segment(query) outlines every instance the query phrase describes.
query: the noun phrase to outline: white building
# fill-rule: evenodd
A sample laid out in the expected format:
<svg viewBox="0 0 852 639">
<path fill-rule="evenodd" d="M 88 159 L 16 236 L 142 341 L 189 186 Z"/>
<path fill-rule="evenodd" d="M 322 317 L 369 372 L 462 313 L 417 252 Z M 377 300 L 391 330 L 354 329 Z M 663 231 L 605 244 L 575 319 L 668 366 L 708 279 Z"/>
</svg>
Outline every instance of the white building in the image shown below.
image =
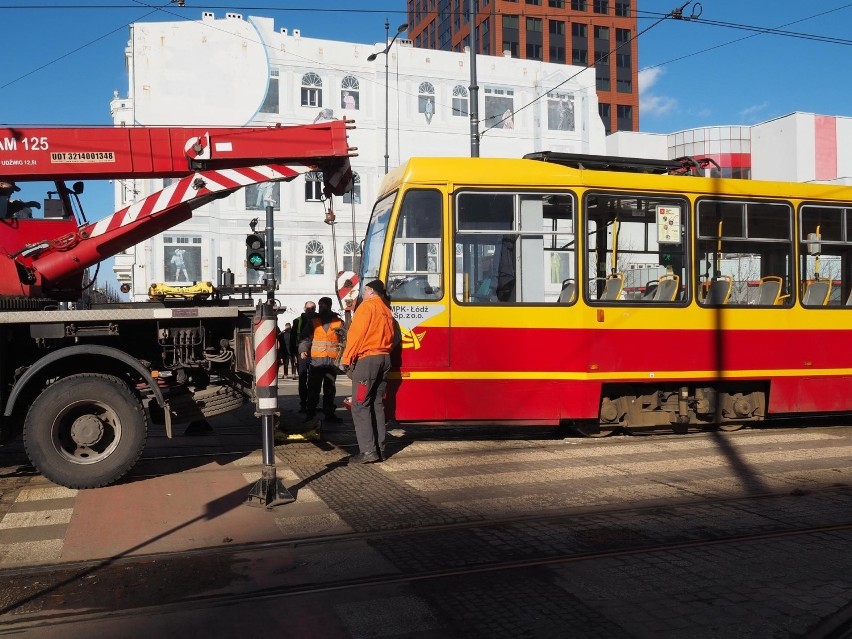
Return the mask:
<svg viewBox="0 0 852 639">
<path fill-rule="evenodd" d="M 607 137 L 606 146 L 607 154 L 625 157 L 644 157 L 658 159 L 675 159 L 685 157 L 710 157 L 720 166 L 711 174 L 725 177 L 748 178 L 762 180 L 852 184 L 852 145 L 845 143 L 852 140 L 852 118 L 796 112 L 754 125 L 710 126 L 663 134 L 618 132 Z"/>
<path fill-rule="evenodd" d="M 126 52 L 129 86 L 127 98 L 114 97 L 111 106 L 116 126 L 149 125 L 229 126 L 308 123 L 345 116 L 356 121 L 349 142 L 359 150 L 352 164 L 358 179 L 353 197 L 334 198 L 336 247 L 319 196 L 319 184 L 309 175 L 292 182 L 272 185 L 275 204 L 277 299 L 292 310 L 285 319 L 300 311 L 305 300 L 334 294 L 336 271 L 351 269 L 356 248 L 362 237 L 384 170 L 387 132 L 389 165 L 393 168 L 412 156 L 466 156 L 470 154 L 469 90 L 470 54 L 413 48 L 408 40 L 397 40 L 388 54 L 369 62 L 368 55 L 384 50 L 384 43 L 370 45 L 306 38 L 296 29 L 276 28 L 273 19 L 229 14 L 219 19 L 206 11 L 200 21 L 134 23 Z M 604 128 L 598 114 L 594 70 L 506 57 L 477 56 L 481 156 L 518 156 L 540 150 L 601 154 L 606 151 Z M 235 273 L 238 284 L 257 280 L 256 273 L 245 268 L 245 239 L 252 217 L 264 219 L 263 194 L 253 186 L 196 211 L 192 219 L 115 257 L 115 271 L 119 282 L 130 285 L 132 299 L 145 299 L 151 282 L 216 281 L 218 259 Z M 128 181 L 116 186 L 116 209 L 163 187 L 162 180 Z M 386 100 L 386 63 L 389 80 Z"/>
</svg>

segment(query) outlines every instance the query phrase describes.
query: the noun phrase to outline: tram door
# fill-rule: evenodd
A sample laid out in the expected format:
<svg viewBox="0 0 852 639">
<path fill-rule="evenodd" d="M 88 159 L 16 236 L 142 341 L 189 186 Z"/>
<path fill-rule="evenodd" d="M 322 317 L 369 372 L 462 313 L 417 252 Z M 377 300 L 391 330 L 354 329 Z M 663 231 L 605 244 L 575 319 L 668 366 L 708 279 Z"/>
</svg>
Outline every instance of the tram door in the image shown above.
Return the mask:
<svg viewBox="0 0 852 639">
<path fill-rule="evenodd" d="M 400 355 L 398 383 L 391 384 L 389 402 L 395 406 L 394 417 L 400 420 L 442 420 L 446 418 L 445 401 L 449 360 L 449 312 L 444 249 L 443 194 L 435 189 L 412 189 L 405 192 L 395 226 L 387 279 L 387 290 L 391 297 L 394 315 L 400 327 L 402 344 Z"/>
</svg>

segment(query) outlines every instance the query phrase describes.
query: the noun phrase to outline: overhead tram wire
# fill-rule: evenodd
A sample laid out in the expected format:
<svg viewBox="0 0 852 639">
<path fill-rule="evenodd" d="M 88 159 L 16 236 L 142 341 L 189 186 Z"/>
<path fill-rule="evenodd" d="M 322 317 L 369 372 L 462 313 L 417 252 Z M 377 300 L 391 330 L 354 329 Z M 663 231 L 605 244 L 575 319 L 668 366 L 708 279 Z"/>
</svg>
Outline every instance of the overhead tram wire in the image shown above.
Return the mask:
<svg viewBox="0 0 852 639">
<path fill-rule="evenodd" d="M 642 68 L 646 70 L 664 66 L 734 44 L 762 35 L 783 35 L 787 37 L 799 38 L 807 40 L 821 40 L 822 36 L 792 32 L 785 32 L 779 31 L 785 27 L 796 24 L 852 7 L 851 3 L 786 23 L 774 28 L 758 28 L 732 23 L 718 23 L 714 22 L 709 26 L 719 26 L 726 28 L 757 30 L 756 33 L 729 41 L 656 64 Z M 846 44 L 852 44 L 852 40 L 833 42 L 841 39 L 825 37 L 823 41 L 827 43 Z M 710 21 L 700 19 L 695 22 L 699 24 Z"/>
</svg>

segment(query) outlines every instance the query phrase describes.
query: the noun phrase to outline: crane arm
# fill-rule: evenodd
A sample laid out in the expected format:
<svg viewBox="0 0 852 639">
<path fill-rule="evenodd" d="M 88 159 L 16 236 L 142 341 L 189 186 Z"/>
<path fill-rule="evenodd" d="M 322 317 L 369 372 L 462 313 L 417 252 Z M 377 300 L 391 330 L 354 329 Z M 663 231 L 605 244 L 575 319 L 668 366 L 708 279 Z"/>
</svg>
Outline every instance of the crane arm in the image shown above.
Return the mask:
<svg viewBox="0 0 852 639">
<path fill-rule="evenodd" d="M 325 193 L 340 195 L 349 190 L 353 178 L 349 159 L 357 151 L 347 143 L 348 120 L 340 120 L 304 126 L 230 129 L 156 128 L 0 129 L 0 184 L 23 180 L 64 180 L 178 177 L 172 184 L 94 223 L 77 226 L 67 221 L 29 220 L 3 220 L 0 226 L 0 277 L 0 295 L 32 296 L 49 294 L 62 299 L 75 299 L 80 284 L 72 279 L 86 268 L 190 218 L 195 209 L 251 184 L 272 181 L 288 181 L 308 171 L 322 171 Z"/>
<path fill-rule="evenodd" d="M 348 143 L 346 119 L 309 125 L 231 128 L 138 127 L 0 128 L 0 178 L 34 180 L 143 179 L 181 176 L 195 170 L 232 168 L 269 163 L 285 163 L 312 159 L 349 157 L 354 154 Z"/>
</svg>

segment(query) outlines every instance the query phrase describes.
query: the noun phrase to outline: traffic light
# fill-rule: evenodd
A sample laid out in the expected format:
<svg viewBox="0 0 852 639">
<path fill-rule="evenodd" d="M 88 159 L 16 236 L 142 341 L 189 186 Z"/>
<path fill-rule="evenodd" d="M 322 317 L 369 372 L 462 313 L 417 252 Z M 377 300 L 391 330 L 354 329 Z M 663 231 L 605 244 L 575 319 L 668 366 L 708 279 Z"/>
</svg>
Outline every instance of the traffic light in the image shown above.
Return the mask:
<svg viewBox="0 0 852 639">
<path fill-rule="evenodd" d="M 266 267 L 265 242 L 261 234 L 253 233 L 246 236 L 246 257 L 247 267 L 256 270 L 264 270 Z"/>
</svg>

